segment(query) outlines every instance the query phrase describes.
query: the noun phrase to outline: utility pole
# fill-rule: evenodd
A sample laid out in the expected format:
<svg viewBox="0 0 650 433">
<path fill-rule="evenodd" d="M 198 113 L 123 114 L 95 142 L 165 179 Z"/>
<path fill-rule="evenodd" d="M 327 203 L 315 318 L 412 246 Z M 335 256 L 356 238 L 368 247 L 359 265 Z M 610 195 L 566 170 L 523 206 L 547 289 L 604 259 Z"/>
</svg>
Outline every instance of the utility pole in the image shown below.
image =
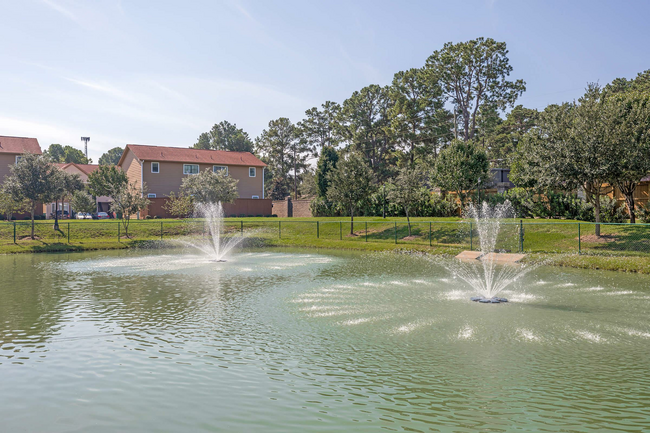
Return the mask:
<svg viewBox="0 0 650 433">
<path fill-rule="evenodd" d="M 88 159 L 88 149 L 87 144 L 90 140 L 90 137 L 81 137 L 81 141 L 85 142 L 84 143 L 84 151 L 86 159 L 87 161 Z"/>
</svg>

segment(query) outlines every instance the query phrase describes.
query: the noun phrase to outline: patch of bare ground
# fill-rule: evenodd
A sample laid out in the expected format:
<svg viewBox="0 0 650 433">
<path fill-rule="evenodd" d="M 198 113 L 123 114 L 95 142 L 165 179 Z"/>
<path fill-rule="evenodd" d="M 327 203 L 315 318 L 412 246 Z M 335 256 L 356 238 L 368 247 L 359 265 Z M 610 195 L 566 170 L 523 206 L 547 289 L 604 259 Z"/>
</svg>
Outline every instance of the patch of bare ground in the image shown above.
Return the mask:
<svg viewBox="0 0 650 433">
<path fill-rule="evenodd" d="M 595 243 L 602 243 L 615 242 L 619 240 L 619 238 L 615 235 L 602 235 L 599 237 L 595 235 L 584 235 L 586 236 L 581 236 L 580 239 L 582 242 Z M 578 240 L 577 236 L 575 239 Z"/>
<path fill-rule="evenodd" d="M 420 237 L 413 235 L 409 236 L 407 236 L 400 239 L 407 241 L 418 239 Z"/>
<path fill-rule="evenodd" d="M 31 236 L 29 235 L 25 235 L 27 236 L 20 236 L 16 238 L 19 240 L 32 240 Z M 37 235 L 35 235 L 33 240 L 41 240 L 41 238 Z"/>
</svg>

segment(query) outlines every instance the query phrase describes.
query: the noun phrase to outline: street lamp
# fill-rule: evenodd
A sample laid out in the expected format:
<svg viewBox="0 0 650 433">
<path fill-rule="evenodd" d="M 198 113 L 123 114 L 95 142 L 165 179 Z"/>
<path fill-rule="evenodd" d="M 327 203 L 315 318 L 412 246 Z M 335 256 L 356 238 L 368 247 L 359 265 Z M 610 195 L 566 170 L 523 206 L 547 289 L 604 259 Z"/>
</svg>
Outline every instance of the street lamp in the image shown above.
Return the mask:
<svg viewBox="0 0 650 433">
<path fill-rule="evenodd" d="M 81 141 L 85 142 L 84 143 L 84 151 L 85 155 L 87 161 L 88 159 L 88 152 L 87 143 L 90 141 L 90 137 L 81 137 Z"/>
</svg>

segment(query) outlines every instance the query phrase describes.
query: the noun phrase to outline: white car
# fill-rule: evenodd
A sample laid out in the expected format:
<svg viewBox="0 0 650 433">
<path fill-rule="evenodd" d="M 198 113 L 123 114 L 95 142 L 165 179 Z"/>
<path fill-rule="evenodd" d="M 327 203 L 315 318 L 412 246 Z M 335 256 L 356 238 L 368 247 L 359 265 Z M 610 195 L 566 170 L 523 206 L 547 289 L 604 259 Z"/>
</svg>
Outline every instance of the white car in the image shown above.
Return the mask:
<svg viewBox="0 0 650 433">
<path fill-rule="evenodd" d="M 88 213 L 80 212 L 76 214 L 76 219 L 92 219 L 92 215 Z"/>
</svg>

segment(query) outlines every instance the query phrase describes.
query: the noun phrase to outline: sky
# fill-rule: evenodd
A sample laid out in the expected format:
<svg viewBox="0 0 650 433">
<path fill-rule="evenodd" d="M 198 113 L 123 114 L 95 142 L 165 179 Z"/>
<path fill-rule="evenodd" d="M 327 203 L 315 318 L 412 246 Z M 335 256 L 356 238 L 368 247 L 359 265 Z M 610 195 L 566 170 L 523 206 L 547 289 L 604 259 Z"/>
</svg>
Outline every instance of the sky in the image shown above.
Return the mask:
<svg viewBox="0 0 650 433">
<path fill-rule="evenodd" d="M 199 0 L 185 1 L 149 0 L 0 0 L 0 135 L 36 137 L 44 150 L 53 142 L 82 148 L 80 136 L 90 136 L 89 155 L 95 162 L 108 149 L 130 143 L 188 147 L 214 124 L 226 119 L 255 137 L 274 119 L 285 116 L 298 123 L 306 110 L 329 100 L 341 103 L 354 92 L 370 84 L 388 85 L 397 71 L 423 66 L 428 56 L 447 42 L 460 42 L 483 36 L 507 43 L 513 79 L 524 79 L 528 89 L 516 103 L 542 110 L 546 105 L 577 99 L 590 81 L 605 84 L 618 77 L 632 78 L 650 67 L 650 25 L 650 1 L 505 1 L 499 0 L 461 1 L 412 1 Z"/>
</svg>

